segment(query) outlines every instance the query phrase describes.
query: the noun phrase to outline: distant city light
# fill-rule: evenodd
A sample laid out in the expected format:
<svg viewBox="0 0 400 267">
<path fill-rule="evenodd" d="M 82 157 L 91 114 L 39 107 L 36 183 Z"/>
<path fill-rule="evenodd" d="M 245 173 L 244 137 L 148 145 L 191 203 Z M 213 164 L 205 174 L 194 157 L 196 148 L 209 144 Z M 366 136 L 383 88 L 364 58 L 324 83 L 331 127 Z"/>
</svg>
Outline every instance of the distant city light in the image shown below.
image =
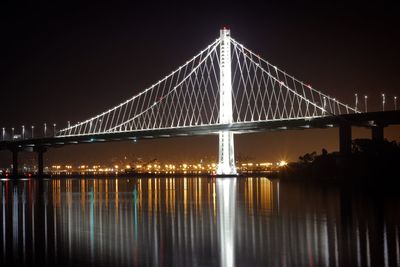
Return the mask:
<svg viewBox="0 0 400 267">
<path fill-rule="evenodd" d="M 218 165 L 214 162 L 206 163 L 202 161 L 201 163 L 188 163 L 188 162 L 177 164 L 172 164 L 168 162 L 164 163 L 158 162 L 150 164 L 125 163 L 110 165 L 97 164 L 93 165 L 87 163 L 83 163 L 76 165 L 68 164 L 59 164 L 59 163 L 44 167 L 46 173 L 56 175 L 95 175 L 116 174 L 121 175 L 125 173 L 141 173 L 164 174 L 174 174 L 178 173 L 189 174 L 189 173 L 196 174 L 214 174 Z M 237 168 L 239 172 L 246 173 L 265 173 L 277 171 L 288 164 L 286 160 L 281 160 L 274 163 L 262 161 L 260 162 L 251 162 L 237 163 Z M 27 172 L 34 173 L 37 171 L 35 166 L 27 166 Z"/>
<path fill-rule="evenodd" d="M 278 164 L 278 166 L 283 167 L 287 165 L 288 164 L 285 160 L 281 160 Z"/>
</svg>

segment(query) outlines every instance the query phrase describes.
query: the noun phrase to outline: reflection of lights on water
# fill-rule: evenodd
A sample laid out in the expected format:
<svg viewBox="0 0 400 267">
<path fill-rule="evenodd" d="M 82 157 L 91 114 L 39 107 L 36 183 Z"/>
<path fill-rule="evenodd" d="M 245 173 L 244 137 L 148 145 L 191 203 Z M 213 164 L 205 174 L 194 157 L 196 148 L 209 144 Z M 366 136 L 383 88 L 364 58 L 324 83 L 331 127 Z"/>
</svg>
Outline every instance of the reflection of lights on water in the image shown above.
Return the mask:
<svg viewBox="0 0 400 267">
<path fill-rule="evenodd" d="M 220 248 L 220 260 L 221 266 L 225 267 L 229 267 L 234 266 L 234 245 L 235 223 L 235 214 L 236 192 L 236 178 L 216 178 L 217 190 L 218 212 L 217 216 L 218 220 L 218 225 Z"/>
<path fill-rule="evenodd" d="M 18 261 L 29 263 L 33 255 L 40 255 L 51 265 L 55 259 L 78 259 L 82 257 L 92 261 L 93 265 L 100 263 L 117 266 L 166 265 L 192 266 L 199 262 L 199 257 L 210 254 L 209 259 L 200 259 L 206 265 L 234 266 L 236 262 L 247 262 L 251 265 L 314 266 L 342 265 L 348 254 L 357 265 L 373 266 L 377 253 L 382 266 L 400 261 L 399 226 L 384 221 L 379 236 L 380 242 L 377 246 L 373 242 L 376 235 L 376 228 L 371 226 L 370 221 L 357 217 L 354 225 L 350 231 L 351 239 L 342 234 L 336 204 L 338 200 L 336 193 L 327 195 L 329 207 L 322 204 L 325 196 L 293 191 L 298 186 L 261 177 L 253 178 L 191 178 L 181 178 L 87 179 L 53 179 L 39 188 L 39 180 L 0 182 L 0 231 L 7 234 L 0 235 L 0 253 Z M 343 256 L 342 247 L 343 239 L 353 247 L 350 253 Z M 295 219 L 292 215 L 305 215 Z"/>
<path fill-rule="evenodd" d="M 16 251 L 18 251 L 19 231 L 19 215 L 18 210 L 19 204 L 18 193 L 18 189 L 16 185 L 13 189 L 13 196 L 12 215 L 12 219 L 13 225 L 12 223 L 13 235 L 13 249 Z"/>
<path fill-rule="evenodd" d="M 45 240 L 45 258 L 47 262 L 48 256 L 48 220 L 47 216 L 48 216 L 47 208 L 48 204 L 48 197 L 47 192 L 44 192 L 44 222 Z"/>
<path fill-rule="evenodd" d="M 389 266 L 389 259 L 388 244 L 387 233 L 386 224 L 384 224 L 383 235 L 383 244 L 384 256 L 384 260 L 385 266 Z"/>
<path fill-rule="evenodd" d="M 136 185 L 133 190 L 133 195 L 134 217 L 134 234 L 135 242 L 138 238 L 138 219 L 137 202 L 137 190 Z"/>
<path fill-rule="evenodd" d="M 3 223 L 2 227 L 3 233 L 3 255 L 6 255 L 6 221 L 6 207 L 5 192 L 5 188 L 6 187 L 2 186 L 2 215 Z"/>
<path fill-rule="evenodd" d="M 90 198 L 90 247 L 91 259 L 93 262 L 94 258 L 94 190 L 93 192 L 94 188 L 92 187 L 91 186 L 89 194 Z"/>
</svg>

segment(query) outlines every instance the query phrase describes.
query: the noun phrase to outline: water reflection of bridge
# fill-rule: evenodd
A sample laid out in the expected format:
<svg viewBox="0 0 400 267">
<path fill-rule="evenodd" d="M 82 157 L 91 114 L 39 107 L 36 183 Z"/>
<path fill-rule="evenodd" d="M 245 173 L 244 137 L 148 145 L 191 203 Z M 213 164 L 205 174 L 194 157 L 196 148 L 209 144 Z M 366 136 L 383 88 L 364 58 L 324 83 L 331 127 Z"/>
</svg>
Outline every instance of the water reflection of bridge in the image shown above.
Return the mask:
<svg viewBox="0 0 400 267">
<path fill-rule="evenodd" d="M 239 266 L 246 264 L 250 266 L 273 265 L 303 266 L 312 264 L 316 266 L 341 266 L 346 265 L 363 266 L 399 263 L 399 228 L 400 220 L 398 207 L 383 200 L 375 201 L 362 195 L 353 195 L 338 188 L 325 188 L 272 181 L 265 178 L 232 179 L 229 187 L 224 187 L 221 178 L 153 178 L 149 179 L 99 179 L 87 180 L 71 179 L 67 180 L 59 179 L 44 181 L 31 180 L 23 181 L 0 181 L 2 202 L 0 216 L 2 224 L 1 239 L 1 258 L 5 259 L 4 254 L 19 261 L 42 263 L 45 259 L 50 263 L 62 259 L 74 259 L 75 263 L 100 262 L 105 266 L 160 265 L 200 265 L 217 266 L 222 255 L 221 244 L 231 238 L 234 246 L 231 260 Z M 233 219 L 225 222 L 233 222 L 234 236 L 221 235 L 221 218 L 233 215 Z M 231 212 L 224 215 L 218 205 L 222 203 L 221 192 L 228 197 L 236 194 L 235 201 L 229 202 Z M 389 211 L 390 216 L 383 215 L 382 210 Z"/>
</svg>

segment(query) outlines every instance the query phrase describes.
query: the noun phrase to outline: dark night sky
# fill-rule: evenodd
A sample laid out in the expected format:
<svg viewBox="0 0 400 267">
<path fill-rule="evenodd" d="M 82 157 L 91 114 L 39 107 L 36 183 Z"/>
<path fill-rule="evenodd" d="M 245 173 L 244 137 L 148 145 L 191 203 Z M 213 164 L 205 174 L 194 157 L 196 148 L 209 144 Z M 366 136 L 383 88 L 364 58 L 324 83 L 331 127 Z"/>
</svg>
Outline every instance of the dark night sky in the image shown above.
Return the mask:
<svg viewBox="0 0 400 267">
<path fill-rule="evenodd" d="M 354 103 L 354 92 L 369 96 L 369 107 L 379 109 L 380 95 L 384 91 L 388 98 L 388 109 L 393 105 L 392 96 L 399 94 L 400 46 L 400 8 L 382 1 L 344 2 L 327 4 L 321 3 L 326 1 L 300 3 L 262 2 L 242 1 L 228 4 L 187 1 L 186 5 L 164 2 L 160 4 L 153 1 L 147 6 L 132 1 L 128 4 L 113 1 L 93 4 L 70 1 L 32 1 L 28 4 L 17 1 L 0 3 L 0 26 L 1 30 L 0 69 L 1 107 L 0 126 L 6 127 L 56 122 L 60 126 L 65 126 L 67 121 L 81 121 L 113 106 L 136 94 L 173 70 L 217 38 L 221 27 L 228 25 L 234 38 L 289 73 L 311 84 L 316 88 L 350 104 Z M 69 147 L 55 150 L 47 154 L 50 161 L 96 161 L 129 155 L 175 160 L 209 158 L 217 158 L 217 137 L 184 138 L 144 141 L 137 144 L 118 143 Z M 337 149 L 337 130 L 311 130 L 303 131 L 242 135 L 235 139 L 237 154 L 264 160 L 276 160 L 284 157 L 294 160 L 298 155 L 325 147 L 331 150 Z M 399 139 L 400 128 L 392 127 L 386 131 L 386 137 Z M 2 163 L 8 163 L 10 155 L 1 151 L 0 158 Z M 368 132 L 356 129 L 354 137 L 367 136 Z"/>
</svg>

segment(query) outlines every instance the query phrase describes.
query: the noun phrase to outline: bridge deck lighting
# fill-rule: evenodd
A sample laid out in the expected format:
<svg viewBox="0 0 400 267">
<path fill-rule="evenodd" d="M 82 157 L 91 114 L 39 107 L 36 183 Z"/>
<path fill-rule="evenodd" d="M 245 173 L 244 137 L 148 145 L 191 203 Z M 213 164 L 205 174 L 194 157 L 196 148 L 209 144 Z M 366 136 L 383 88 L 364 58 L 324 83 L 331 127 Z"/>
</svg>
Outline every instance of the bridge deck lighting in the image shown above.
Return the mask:
<svg viewBox="0 0 400 267">
<path fill-rule="evenodd" d="M 355 108 L 356 112 L 358 108 L 358 95 L 359 94 L 355 93 Z"/>
<path fill-rule="evenodd" d="M 386 94 L 382 93 L 382 111 L 386 110 L 385 109 L 385 95 Z"/>
</svg>

